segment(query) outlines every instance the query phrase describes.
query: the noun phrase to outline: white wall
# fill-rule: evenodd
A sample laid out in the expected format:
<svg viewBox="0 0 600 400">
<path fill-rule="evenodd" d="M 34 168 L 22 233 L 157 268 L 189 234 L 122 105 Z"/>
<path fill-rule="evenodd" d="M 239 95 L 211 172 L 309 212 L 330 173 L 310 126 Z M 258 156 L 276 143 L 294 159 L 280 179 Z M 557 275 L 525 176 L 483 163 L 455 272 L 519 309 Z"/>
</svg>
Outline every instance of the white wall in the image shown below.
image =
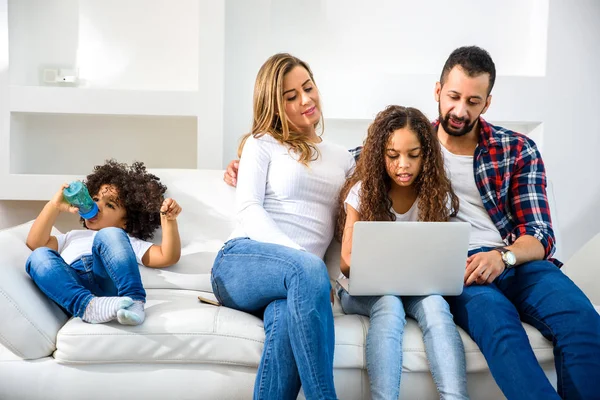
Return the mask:
<svg viewBox="0 0 600 400">
<path fill-rule="evenodd" d="M 515 0 L 483 3 L 477 0 L 458 0 L 451 2 L 429 0 L 421 2 L 382 0 L 367 3 L 356 0 L 309 0 L 301 2 L 290 0 L 226 0 L 224 8 L 224 38 L 219 36 L 218 23 L 213 31 L 199 30 L 201 39 L 206 40 L 204 32 L 213 32 L 215 43 L 223 43 L 220 51 L 216 48 L 209 54 L 200 53 L 197 62 L 208 71 L 198 77 L 201 88 L 214 75 L 216 84 L 208 87 L 202 100 L 206 105 L 215 102 L 223 107 L 223 161 L 234 158 L 238 138 L 250 129 L 253 83 L 258 69 L 267 57 L 278 51 L 287 51 L 309 61 L 313 69 L 322 94 L 327 137 L 348 147 L 358 145 L 375 113 L 388 104 L 403 104 L 419 107 L 430 117 L 436 117 L 437 105 L 433 99 L 433 88 L 445 59 L 454 48 L 466 44 L 480 45 L 490 51 L 496 63 L 499 75 L 487 119 L 525 132 L 537 141 L 546 162 L 549 177 L 554 183 L 557 212 L 554 216 L 561 230 L 561 254 L 565 260 L 600 228 L 600 211 L 596 206 L 600 197 L 600 179 L 595 176 L 595 153 L 600 143 L 600 132 L 593 118 L 600 106 L 597 94 L 600 88 L 600 0 Z M 7 226 L 7 215 L 12 214 L 18 205 L 0 202 L 0 227 Z M 174 19 L 162 29 L 176 28 L 179 22 Z M 30 207 L 32 218 L 42 203 Z M 217 73 L 219 63 L 224 66 L 222 75 Z M 218 117 L 209 125 L 219 127 Z M 218 86 L 223 78 L 224 87 Z"/>
<path fill-rule="evenodd" d="M 545 101 L 539 105 L 544 111 L 544 156 L 549 176 L 554 182 L 558 213 L 555 217 L 560 227 L 562 241 L 560 245 L 566 259 L 600 230 L 600 178 L 598 174 L 598 166 L 600 143 L 600 127 L 597 116 L 600 109 L 600 0 L 550 0 L 548 51 Z"/>
<path fill-rule="evenodd" d="M 198 85 L 198 54 L 199 32 L 198 26 L 199 4 L 198 0 L 151 0 L 150 6 L 147 0 L 102 0 L 9 0 L 9 21 L 14 22 L 10 30 L 11 84 L 26 85 L 39 85 L 39 68 L 45 65 L 79 69 L 80 87 L 158 90 L 196 90 Z M 139 18 L 140 10 L 143 10 L 144 18 Z"/>
<path fill-rule="evenodd" d="M 494 122 L 514 121 L 528 126 L 541 121 L 541 112 L 527 92 L 539 93 L 545 71 L 548 0 L 488 2 L 483 5 L 479 0 L 431 1 L 418 2 L 387 0 L 360 1 L 356 0 L 311 0 L 303 2 L 288 0 L 268 1 L 230 0 L 226 2 L 224 161 L 233 158 L 239 136 L 250 129 L 253 82 L 260 65 L 274 52 L 289 52 L 305 60 L 311 65 L 322 96 L 327 137 L 340 143 L 358 145 L 364 133 L 364 128 L 379 110 L 390 104 L 403 104 L 418 107 L 433 119 L 437 116 L 437 105 L 433 100 L 433 88 L 446 58 L 453 49 L 465 44 L 476 44 L 488 49 L 494 57 L 499 73 L 497 93 L 508 93 L 507 97 L 500 96 L 489 115 Z"/>
</svg>

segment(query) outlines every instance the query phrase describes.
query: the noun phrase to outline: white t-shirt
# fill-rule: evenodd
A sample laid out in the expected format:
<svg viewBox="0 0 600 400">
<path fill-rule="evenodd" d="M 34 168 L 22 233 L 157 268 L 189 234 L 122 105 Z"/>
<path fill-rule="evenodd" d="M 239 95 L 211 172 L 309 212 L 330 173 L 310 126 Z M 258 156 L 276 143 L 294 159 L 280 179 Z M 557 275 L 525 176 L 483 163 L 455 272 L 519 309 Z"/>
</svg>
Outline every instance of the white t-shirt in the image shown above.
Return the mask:
<svg viewBox="0 0 600 400">
<path fill-rule="evenodd" d="M 337 201 L 341 187 L 355 166 L 354 157 L 343 147 L 326 141 L 316 144 L 320 154 L 318 158 L 306 166 L 297 161 L 297 157 L 289 152 L 287 147 L 275 140 L 272 136 L 266 134 L 259 138 L 249 137 L 245 143 L 240 161 L 236 197 L 236 205 L 238 225 L 229 239 L 247 236 L 256 241 L 272 243 L 310 252 L 322 258 L 333 237 Z"/>
<path fill-rule="evenodd" d="M 451 182 L 453 189 L 459 200 L 459 210 L 456 216 L 451 218 L 450 221 L 467 222 L 471 224 L 471 228 L 469 246 L 469 250 L 481 247 L 497 247 L 505 245 L 499 232 L 490 217 L 483 204 L 480 193 L 476 185 L 473 168 L 473 156 L 456 155 L 447 150 L 442 144 L 441 146 L 444 156 L 444 161 L 446 172 Z"/>
<path fill-rule="evenodd" d="M 344 202 L 344 207 L 347 203 L 360 213 L 360 195 L 359 197 L 362 182 L 357 182 L 350 190 Z M 398 213 L 391 207 L 391 211 L 395 214 L 397 222 L 401 222 L 418 221 L 418 216 L 419 212 L 418 205 L 417 199 L 406 213 L 402 214 Z"/>
<path fill-rule="evenodd" d="M 58 243 L 58 251 L 67 264 L 71 265 L 74 262 L 78 260 L 83 256 L 92 254 L 93 240 L 98 231 L 88 230 L 73 230 L 64 234 L 60 234 L 56 236 Z M 143 265 L 142 258 L 144 255 L 153 244 L 153 243 L 135 238 L 128 235 L 138 263 L 139 265 Z"/>
<path fill-rule="evenodd" d="M 357 211 L 360 213 L 360 191 L 363 183 L 359 181 L 351 188 L 344 202 L 344 206 L 346 209 L 346 205 L 350 205 Z M 418 221 L 419 208 L 418 207 L 418 198 L 412 205 L 410 209 L 406 213 L 402 214 L 396 212 L 392 206 L 391 210 L 396 217 L 395 222 L 407 222 Z M 344 274 L 340 272 L 339 278 L 345 278 Z"/>
</svg>

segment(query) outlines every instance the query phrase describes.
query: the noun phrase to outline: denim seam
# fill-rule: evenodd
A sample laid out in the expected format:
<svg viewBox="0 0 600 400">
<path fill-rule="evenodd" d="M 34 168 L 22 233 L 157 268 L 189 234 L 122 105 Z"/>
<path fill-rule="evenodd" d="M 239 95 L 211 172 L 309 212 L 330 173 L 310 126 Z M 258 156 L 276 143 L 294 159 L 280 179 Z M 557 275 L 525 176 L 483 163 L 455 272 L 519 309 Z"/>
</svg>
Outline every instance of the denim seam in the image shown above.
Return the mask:
<svg viewBox="0 0 600 400">
<path fill-rule="evenodd" d="M 272 328 L 268 339 L 265 337 L 265 354 L 262 359 L 263 363 L 263 367 L 262 376 L 260 377 L 260 381 L 258 389 L 257 394 L 258 399 L 260 399 L 262 390 L 263 390 L 265 378 L 267 374 L 268 363 L 272 349 L 272 344 L 273 344 L 272 340 L 277 330 L 277 318 L 278 320 L 277 306 L 273 306 L 274 314 L 272 325 Z"/>
<path fill-rule="evenodd" d="M 554 340 L 557 340 L 555 333 L 553 331 L 550 326 L 543 321 L 532 315 L 528 313 L 524 312 L 521 313 L 521 314 L 534 320 L 543 325 L 547 328 Z M 561 349 L 560 365 L 561 375 L 560 373 L 561 380 L 560 385 L 556 385 L 559 386 L 564 392 L 564 381 L 562 381 L 565 374 L 564 365 L 564 358 L 562 354 L 562 350 Z M 559 393 L 560 397 L 564 397 L 565 393 Z M 557 375 L 557 380 L 558 378 L 558 373 Z M 532 349 L 533 351 L 533 346 Z"/>
<path fill-rule="evenodd" d="M 116 288 L 117 284 L 116 275 L 112 269 L 113 268 L 107 268 L 105 261 L 105 254 L 103 254 L 107 252 L 106 246 L 101 246 L 98 245 L 94 246 L 98 248 L 99 256 L 101 256 L 103 264 L 104 264 L 103 267 L 107 272 L 110 276 L 111 281 L 112 280 Z M 120 290 L 117 286 L 117 296 L 121 296 Z"/>
<path fill-rule="evenodd" d="M 315 382 L 315 388 L 319 389 L 321 398 L 325 398 L 324 394 L 324 390 L 318 377 L 316 373 L 317 368 L 315 360 L 312 354 L 307 352 L 311 368 L 311 374 Z M 305 332 L 311 328 L 307 325 L 307 322 L 302 318 L 303 329 L 300 330 L 299 335 L 303 344 L 304 349 L 307 349 L 309 346 L 309 342 L 305 336 Z M 286 263 L 292 267 L 292 275 L 296 275 L 299 276 L 300 274 L 306 272 L 301 268 L 293 268 L 297 266 L 287 260 L 282 260 L 277 257 L 272 257 Z M 299 296 L 298 291 L 299 289 L 297 284 L 296 289 L 292 295 L 295 296 L 294 303 L 298 303 Z M 288 290 L 288 294 L 292 291 Z M 334 350 L 335 348 L 335 342 L 334 344 Z"/>
<path fill-rule="evenodd" d="M 316 374 L 316 364 L 314 359 L 310 353 L 306 352 L 309 360 L 310 368 L 310 372 L 314 381 L 316 387 L 320 392 L 321 397 L 324 398 L 323 393 L 323 389 L 320 384 L 319 380 Z M 305 335 L 305 331 L 311 328 L 307 326 L 306 321 L 302 320 L 302 329 L 299 330 L 299 335 L 298 335 L 301 339 L 302 345 L 304 349 L 309 349 L 309 342 Z M 299 301 L 298 286 L 297 284 L 294 291 L 288 289 L 288 296 L 291 294 L 294 298 L 293 304 L 297 304 Z M 281 261 L 283 261 L 292 267 L 292 276 L 296 275 L 296 276 L 299 281 L 299 271 L 295 269 L 295 265 L 286 260 L 282 260 L 277 257 L 272 257 Z"/>
</svg>

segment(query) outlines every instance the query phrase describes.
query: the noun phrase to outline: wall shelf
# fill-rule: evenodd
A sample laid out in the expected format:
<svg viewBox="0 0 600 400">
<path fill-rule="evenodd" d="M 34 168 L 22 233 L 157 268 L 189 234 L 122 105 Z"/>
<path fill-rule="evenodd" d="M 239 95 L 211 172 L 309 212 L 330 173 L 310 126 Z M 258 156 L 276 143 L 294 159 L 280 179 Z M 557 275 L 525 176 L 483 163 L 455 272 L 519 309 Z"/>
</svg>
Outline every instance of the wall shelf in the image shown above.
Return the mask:
<svg viewBox="0 0 600 400">
<path fill-rule="evenodd" d="M 143 161 L 149 169 L 174 169 L 221 168 L 223 163 L 223 108 L 225 3 L 208 0 L 157 0 L 150 2 L 143 0 L 107 0 L 102 2 L 70 0 L 0 0 L 0 200 L 47 200 L 61 183 L 80 178 L 91 172 L 92 168 L 110 158 L 123 162 Z M 78 76 L 77 86 L 61 86 L 42 73 L 47 69 L 65 69 Z"/>
<path fill-rule="evenodd" d="M 162 91 L 140 90 L 96 89 L 62 87 L 24 86 L 10 85 L 9 90 L 9 108 L 11 112 L 50 113 L 126 115 L 150 115 L 173 116 L 196 116 L 198 111 L 198 93 L 194 91 Z"/>
</svg>

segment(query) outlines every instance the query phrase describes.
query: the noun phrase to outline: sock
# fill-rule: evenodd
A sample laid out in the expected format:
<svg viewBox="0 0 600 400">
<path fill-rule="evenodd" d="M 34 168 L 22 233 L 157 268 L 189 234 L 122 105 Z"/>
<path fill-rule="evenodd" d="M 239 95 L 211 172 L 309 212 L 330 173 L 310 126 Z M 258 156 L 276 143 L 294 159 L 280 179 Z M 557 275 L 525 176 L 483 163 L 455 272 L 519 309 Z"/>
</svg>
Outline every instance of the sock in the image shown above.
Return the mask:
<svg viewBox="0 0 600 400">
<path fill-rule="evenodd" d="M 117 318 L 119 323 L 125 325 L 139 325 L 143 323 L 145 319 L 144 302 L 135 300 L 132 305 L 124 309 L 118 310 L 117 314 Z"/>
<path fill-rule="evenodd" d="M 104 323 L 116 319 L 118 310 L 125 308 L 133 304 L 133 300 L 128 297 L 94 297 L 88 304 L 82 317 L 85 322 L 94 323 Z"/>
</svg>

